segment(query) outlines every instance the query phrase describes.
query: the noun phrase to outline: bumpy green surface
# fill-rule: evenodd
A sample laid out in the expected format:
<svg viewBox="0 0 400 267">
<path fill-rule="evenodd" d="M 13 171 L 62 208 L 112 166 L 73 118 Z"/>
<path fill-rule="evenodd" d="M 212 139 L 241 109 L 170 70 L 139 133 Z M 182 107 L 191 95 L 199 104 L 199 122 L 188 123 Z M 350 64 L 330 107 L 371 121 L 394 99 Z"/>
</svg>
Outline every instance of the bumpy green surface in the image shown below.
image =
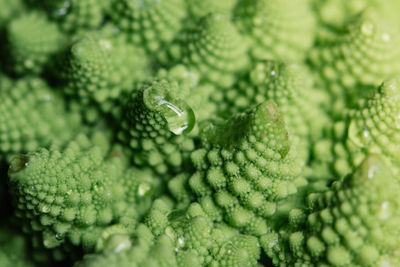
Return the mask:
<svg viewBox="0 0 400 267">
<path fill-rule="evenodd" d="M 54 248 L 61 245 L 67 241 L 76 246 L 80 245 L 87 250 L 92 250 L 98 239 L 109 224 L 119 221 L 128 228 L 133 227 L 138 219 L 146 209 L 146 198 L 152 195 L 154 190 L 151 176 L 131 169 L 125 170 L 123 161 L 120 156 L 112 152 L 108 155 L 107 144 L 102 136 L 93 136 L 91 140 L 82 135 L 71 142 L 62 150 L 56 149 L 47 150 L 43 149 L 13 158 L 9 170 L 10 184 L 16 210 L 16 216 L 21 221 L 24 231 L 31 234 L 38 232 L 42 235 L 42 240 L 44 248 Z"/>
<path fill-rule="evenodd" d="M 58 94 L 51 90 L 43 80 L 33 77 L 27 77 L 14 82 L 8 82 L 8 86 L 2 86 L 0 89 L 0 155 L 9 157 L 16 153 L 23 153 L 35 150 L 40 147 L 47 147 L 52 144 L 61 144 L 72 138 L 75 133 L 77 127 L 80 127 L 80 118 L 78 114 L 68 113 L 64 110 L 65 104 Z"/>
<path fill-rule="evenodd" d="M 69 1 L 61 0 L 31 0 L 34 7 L 41 7 L 47 14 L 50 18 L 58 23 L 61 27 L 64 30 L 73 32 L 85 29 L 91 29 L 99 26 L 103 22 L 104 12 L 104 8 L 110 0 L 67 0 Z"/>
<path fill-rule="evenodd" d="M 198 204 L 192 204 L 187 211 L 173 212 L 169 206 L 161 200 L 156 200 L 145 224 L 138 227 L 136 233 L 136 238 L 129 242 L 122 236 L 115 236 L 107 241 L 108 245 L 106 250 L 101 254 L 89 255 L 77 266 L 81 267 L 88 266 L 151 266 L 168 266 L 173 267 L 196 266 L 219 266 L 228 267 L 241 266 L 246 267 L 255 266 L 260 253 L 258 241 L 255 237 L 240 234 L 234 229 L 220 223 L 213 223 L 212 219 L 207 216 Z"/>
<path fill-rule="evenodd" d="M 219 105 L 224 111 L 223 113 L 228 114 L 245 111 L 249 107 L 259 104 L 267 100 L 274 101 L 278 106 L 280 112 L 288 128 L 289 136 L 293 139 L 293 143 L 299 146 L 299 150 L 303 155 L 306 160 L 311 141 L 319 138 L 322 133 L 323 127 L 329 123 L 328 117 L 325 113 L 321 106 L 324 99 L 312 86 L 312 79 L 303 65 L 296 63 L 285 63 L 277 61 L 258 61 L 246 76 L 240 80 L 236 87 L 226 92 L 224 98 Z"/>
<path fill-rule="evenodd" d="M 188 0 L 187 3 L 189 10 L 190 14 L 196 17 L 201 17 L 206 15 L 211 12 L 225 13 L 229 16 L 237 2 L 234 0 L 217 1 L 211 0 Z"/>
<path fill-rule="evenodd" d="M 333 127 L 331 139 L 323 139 L 318 142 L 314 148 L 314 152 L 316 165 L 320 164 L 325 165 L 322 169 L 341 177 L 347 174 L 365 158 L 365 155 L 371 152 L 381 154 L 393 164 L 392 169 L 397 174 L 399 173 L 397 165 L 398 164 L 399 152 L 397 147 L 392 145 L 400 138 L 399 133 L 399 119 L 398 115 L 400 111 L 400 83 L 399 79 L 395 78 L 386 81 L 378 88 L 372 97 L 367 98 L 360 102 L 357 108 L 350 111 L 344 120 L 337 123 Z"/>
<path fill-rule="evenodd" d="M 1 0 L 0 3 L 0 28 L 2 28 L 5 23 L 15 15 L 22 11 L 23 8 L 22 1 L 18 0 L 13 1 L 5 0 Z"/>
<path fill-rule="evenodd" d="M 353 107 L 358 98 L 369 94 L 374 87 L 379 85 L 383 80 L 389 78 L 399 72 L 400 68 L 400 41 L 398 32 L 395 31 L 393 26 L 386 24 L 382 17 L 370 10 L 359 15 L 349 26 L 348 30 L 339 36 L 332 42 L 319 46 L 310 53 L 310 61 L 312 66 L 319 76 L 321 87 L 325 87 L 331 93 L 332 97 L 333 112 L 336 114 L 340 113 L 345 107 Z"/>
<path fill-rule="evenodd" d="M 190 262 L 196 266 L 255 266 L 260 253 L 258 241 L 255 237 L 241 234 L 235 229 L 230 227 L 225 224 L 218 221 L 208 213 L 209 207 L 204 208 L 198 203 L 192 203 L 187 209 L 181 210 L 173 210 L 163 201 L 156 200 L 145 222 L 152 232 L 152 233 L 161 237 L 165 235 L 172 239 L 176 252 L 178 266 L 191 266 Z"/>
<path fill-rule="evenodd" d="M 188 162 L 189 154 L 194 148 L 193 140 L 184 135 L 193 129 L 195 121 L 195 117 L 192 108 L 188 106 L 184 100 L 185 95 L 184 88 L 179 87 L 178 83 L 165 80 L 154 80 L 154 81 L 143 84 L 137 93 L 133 93 L 132 97 L 128 102 L 123 112 L 125 115 L 122 127 L 124 129 L 119 136 L 122 141 L 130 146 L 132 150 L 133 162 L 139 166 L 151 166 L 158 173 L 166 174 L 172 171 L 181 169 Z"/>
<path fill-rule="evenodd" d="M 134 44 L 138 44 L 144 47 L 149 53 L 153 53 L 171 42 L 176 37 L 183 26 L 181 23 L 187 14 L 186 5 L 184 0 L 164 0 L 160 1 L 156 0 L 113 0 L 110 15 L 113 21 L 120 29 L 128 34 L 130 39 Z"/>
<path fill-rule="evenodd" d="M 306 51 L 312 47 L 316 27 L 314 15 L 307 0 L 303 0 L 294 2 L 290 0 L 241 0 L 235 10 L 234 17 L 241 32 L 251 40 L 252 46 L 252 55 L 257 59 L 290 60 L 298 60 L 303 58 Z"/>
<path fill-rule="evenodd" d="M 399 2 L 395 0 L 313 0 L 313 5 L 319 21 L 319 38 L 323 40 L 326 39 L 335 38 L 335 34 L 337 34 L 344 31 L 349 19 L 361 12 L 366 8 L 373 9 L 385 16 L 385 19 L 388 19 L 396 23 L 400 22 L 398 16 L 396 15 L 400 7 Z"/>
<path fill-rule="evenodd" d="M 49 60 L 52 55 L 61 50 L 64 42 L 64 37 L 59 30 L 57 25 L 47 20 L 43 14 L 34 12 L 33 13 L 23 16 L 11 21 L 7 28 L 6 45 L 9 53 L 11 66 L 7 66 L 14 72 L 18 74 L 22 74 L 26 72 L 35 73 L 41 73 L 44 64 Z"/>
<path fill-rule="evenodd" d="M 115 36 L 101 36 L 93 34 L 84 37 L 73 44 L 69 49 L 65 56 L 66 58 L 64 74 L 65 89 L 67 94 L 72 95 L 79 99 L 82 105 L 94 104 L 100 107 L 101 111 L 106 112 L 110 112 L 115 106 L 115 102 L 131 91 L 134 83 L 144 80 L 147 76 L 149 71 L 148 61 L 144 51 L 140 48 L 136 48 L 127 44 L 122 38 Z"/>
<path fill-rule="evenodd" d="M 397 260 L 399 237 L 399 224 L 400 220 L 398 192 L 399 186 L 395 178 L 379 156 L 370 154 L 353 173 L 340 182 L 335 182 L 327 192 L 323 193 L 310 195 L 308 208 L 303 210 L 291 210 L 288 217 L 288 222 L 283 223 L 278 232 L 269 234 L 261 238 L 261 244 L 276 265 L 283 266 L 397 266 Z"/>
<path fill-rule="evenodd" d="M 7 267 L 13 267 L 11 266 L 20 267 L 35 267 L 34 263 L 30 260 L 28 247 L 25 238 L 21 234 L 17 233 L 8 226 L 1 226 L 0 231 L 0 266 Z"/>
<path fill-rule="evenodd" d="M 171 241 L 166 237 L 159 240 L 150 242 L 146 240 L 137 239 L 137 243 L 135 246 L 126 248 L 123 250 L 116 253 L 108 252 L 97 255 L 89 255 L 85 256 L 84 260 L 73 266 L 78 267 L 103 267 L 110 266 L 133 267 L 146 266 L 157 267 L 162 266 L 169 267 L 178 266 L 177 264 L 173 246 Z M 192 266 L 201 266 L 199 265 L 189 265 Z M 130 240 L 128 244 L 132 243 Z"/>
<path fill-rule="evenodd" d="M 199 73 L 201 78 L 213 84 L 224 88 L 232 85 L 236 80 L 236 75 L 244 70 L 249 64 L 249 59 L 247 54 L 248 46 L 244 38 L 240 35 L 227 15 L 216 13 L 212 13 L 204 17 L 194 26 L 185 33 L 182 46 L 183 62 Z"/>
<path fill-rule="evenodd" d="M 296 187 L 300 180 L 301 165 L 293 158 L 293 154 L 289 152 L 290 146 L 286 129 L 275 104 L 271 102 L 266 102 L 242 114 L 236 115 L 223 124 L 218 126 L 211 124 L 203 130 L 204 139 L 202 148 L 192 153 L 192 160 L 197 170 L 189 179 L 188 183 L 193 192 L 199 198 L 211 196 L 223 212 L 225 221 L 231 225 L 251 234 L 258 235 L 265 234 L 267 230 L 267 219 L 274 214 L 277 200 L 283 199 L 296 192 Z"/>
<path fill-rule="evenodd" d="M 26 242 L 0 226 L 0 266 L 153 267 L 219 266 L 234 267 L 287 266 L 400 267 L 399 226 L 400 122 L 400 73 L 400 0 L 0 0 L 0 205 L 2 225 L 9 223 L 25 233 Z"/>
</svg>

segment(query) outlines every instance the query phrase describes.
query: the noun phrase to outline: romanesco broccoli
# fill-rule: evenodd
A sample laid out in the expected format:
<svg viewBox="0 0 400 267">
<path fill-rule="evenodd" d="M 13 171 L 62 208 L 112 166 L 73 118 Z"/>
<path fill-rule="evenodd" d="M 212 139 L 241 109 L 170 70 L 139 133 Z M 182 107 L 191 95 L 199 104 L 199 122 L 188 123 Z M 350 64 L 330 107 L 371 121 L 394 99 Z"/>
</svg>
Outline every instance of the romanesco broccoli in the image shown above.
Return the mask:
<svg viewBox="0 0 400 267">
<path fill-rule="evenodd" d="M 0 212 L 0 266 L 151 267 L 246 267 L 277 266 L 400 267 L 400 204 L 397 196 L 400 188 L 400 96 L 400 0 L 13 0 L 0 0 Z"/>
</svg>

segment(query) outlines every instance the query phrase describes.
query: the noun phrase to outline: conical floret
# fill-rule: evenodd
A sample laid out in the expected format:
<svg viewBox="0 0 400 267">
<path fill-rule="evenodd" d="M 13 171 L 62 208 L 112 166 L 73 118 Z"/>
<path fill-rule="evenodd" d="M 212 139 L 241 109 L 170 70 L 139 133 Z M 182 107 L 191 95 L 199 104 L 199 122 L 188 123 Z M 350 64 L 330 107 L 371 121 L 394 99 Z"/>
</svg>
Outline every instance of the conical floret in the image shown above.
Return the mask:
<svg viewBox="0 0 400 267">
<path fill-rule="evenodd" d="M 112 6 L 111 14 L 110 15 L 114 23 L 124 32 L 128 34 L 129 38 L 133 43 L 141 46 L 146 49 L 149 53 L 153 53 L 158 50 L 166 46 L 174 40 L 183 26 L 182 20 L 186 17 L 187 13 L 186 4 L 184 0 L 164 0 L 160 1 L 148 0 L 141 1 L 135 0 L 114 0 Z"/>
<path fill-rule="evenodd" d="M 296 188 L 302 179 L 299 174 L 301 170 L 301 164 L 295 161 L 289 151 L 290 146 L 286 129 L 276 106 L 273 102 L 265 102 L 242 114 L 234 116 L 226 122 L 218 126 L 211 125 L 204 128 L 204 134 L 203 147 L 192 153 L 192 159 L 197 171 L 190 177 L 188 182 L 191 189 L 199 200 L 208 196 L 212 198 L 217 207 L 222 210 L 224 219 L 227 223 L 252 235 L 266 234 L 268 218 L 275 213 L 276 201 L 283 199 L 296 192 Z"/>
<path fill-rule="evenodd" d="M 62 67 L 63 68 L 61 78 L 64 80 L 66 93 L 79 99 L 80 102 L 85 105 L 94 104 L 99 107 L 102 112 L 111 112 L 116 105 L 116 102 L 134 89 L 134 84 L 146 79 L 149 71 L 149 64 L 145 52 L 141 49 L 128 44 L 118 37 L 112 36 L 105 36 L 89 34 L 71 45 L 65 55 L 66 59 Z"/>
<path fill-rule="evenodd" d="M 46 16 L 41 13 L 33 13 L 21 16 L 16 19 L 11 21 L 7 28 L 6 39 L 6 45 L 9 52 L 11 66 L 7 66 L 14 72 L 18 74 L 33 73 L 40 73 L 50 57 L 61 50 L 64 46 L 65 38 L 58 28 L 57 24 L 54 23 L 47 20 Z"/>
<path fill-rule="evenodd" d="M 347 174 L 364 159 L 368 153 L 376 153 L 381 155 L 389 161 L 395 174 L 399 173 L 398 163 L 400 154 L 396 145 L 400 139 L 400 121 L 398 115 L 400 112 L 400 83 L 398 78 L 393 78 L 384 82 L 381 86 L 377 88 L 372 96 L 361 100 L 356 108 L 350 111 L 344 120 L 337 122 L 333 128 L 331 138 L 334 140 L 322 140 L 317 143 L 314 149 L 314 159 L 317 164 L 328 164 L 327 168 L 336 176 L 342 177 Z"/>
<path fill-rule="evenodd" d="M 45 82 L 39 78 L 27 77 L 11 83 L 7 88 L 0 88 L 0 155 L 8 157 L 19 153 L 23 153 L 56 144 L 62 144 L 66 142 L 75 135 L 75 132 L 81 127 L 79 114 L 65 112 L 65 103 L 62 98 L 51 90 Z"/>
<path fill-rule="evenodd" d="M 67 0 L 69 1 L 61 0 L 26 0 L 35 8 L 41 8 L 51 20 L 55 21 L 64 31 L 71 33 L 77 33 L 93 29 L 100 26 L 104 19 L 105 13 L 105 8 L 110 0 Z"/>
<path fill-rule="evenodd" d="M 385 80 L 397 74 L 400 70 L 400 39 L 393 25 L 385 23 L 384 18 L 372 10 L 367 10 L 358 16 L 349 26 L 349 30 L 336 38 L 333 42 L 322 45 L 313 50 L 310 55 L 310 61 L 314 71 L 320 74 L 320 84 L 321 88 L 325 88 L 330 92 L 332 99 L 334 115 L 340 114 L 343 109 L 347 107 L 354 107 L 358 98 L 369 95 L 373 89 Z"/>
<path fill-rule="evenodd" d="M 126 233 L 146 213 L 157 185 L 153 181 L 153 175 L 131 168 L 126 168 L 124 160 L 116 151 L 109 149 L 109 141 L 103 134 L 95 133 L 91 136 L 79 135 L 64 147 L 59 148 L 43 149 L 14 157 L 11 162 L 9 172 L 10 191 L 15 207 L 15 214 L 25 231 L 31 235 L 39 235 L 38 245 L 48 249 L 53 249 L 69 243 L 77 247 L 82 247 L 86 251 L 93 251 L 98 241 L 109 225 L 119 223 L 125 228 Z"/>
<path fill-rule="evenodd" d="M 240 30 L 244 35 L 248 36 L 252 43 L 252 55 L 257 59 L 282 60 L 298 60 L 303 59 L 306 52 L 312 47 L 316 28 L 315 18 L 308 0 L 303 0 L 294 2 L 290 0 L 241 0 L 235 11 L 234 17 Z"/>
<path fill-rule="evenodd" d="M 289 224 L 283 223 L 281 229 L 275 234 L 270 234 L 261 238 L 262 245 L 266 252 L 273 260 L 274 264 L 286 264 L 296 266 L 306 265 L 311 266 L 327 265 L 332 266 L 382 266 L 386 264 L 390 266 L 398 261 L 397 254 L 399 239 L 400 205 L 398 197 L 399 184 L 382 158 L 378 155 L 371 154 L 356 168 L 354 172 L 343 180 L 335 182 L 326 193 L 310 194 L 308 207 L 303 210 L 296 209 L 290 211 L 288 218 Z"/>
<path fill-rule="evenodd" d="M 182 47 L 183 61 L 191 68 L 199 73 L 203 80 L 224 88 L 231 86 L 236 80 L 237 75 L 248 68 L 249 60 L 247 52 L 248 48 L 246 41 L 238 32 L 232 23 L 226 15 L 216 13 L 212 13 L 200 19 L 199 23 L 188 30 L 184 34 Z"/>
<path fill-rule="evenodd" d="M 236 2 L 235 0 L 213 1 L 215 0 L 188 0 L 187 3 L 189 10 L 190 14 L 196 17 L 196 18 L 200 18 L 212 12 L 225 13 L 228 17 L 232 16 L 232 12 Z"/>
<path fill-rule="evenodd" d="M 177 82 L 165 80 L 156 80 L 140 85 L 138 92 L 133 93 L 124 110 L 124 115 L 122 129 L 119 135 L 121 141 L 129 145 L 132 150 L 132 154 L 133 162 L 139 166 L 150 166 L 156 170 L 156 172 L 165 174 L 181 170 L 182 166 L 187 164 L 189 154 L 194 148 L 193 140 L 185 135 L 191 131 L 195 124 L 195 116 L 193 111 L 189 105 L 184 100 L 187 95 L 185 88 L 181 88 Z"/>
</svg>

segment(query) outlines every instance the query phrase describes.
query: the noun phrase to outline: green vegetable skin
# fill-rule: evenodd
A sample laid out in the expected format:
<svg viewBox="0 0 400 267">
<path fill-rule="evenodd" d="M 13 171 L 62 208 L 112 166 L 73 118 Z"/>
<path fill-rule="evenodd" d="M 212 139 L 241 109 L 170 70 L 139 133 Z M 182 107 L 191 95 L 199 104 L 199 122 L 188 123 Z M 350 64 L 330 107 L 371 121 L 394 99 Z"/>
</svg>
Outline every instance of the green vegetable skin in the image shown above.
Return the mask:
<svg viewBox="0 0 400 267">
<path fill-rule="evenodd" d="M 0 208 L 3 214 L 0 223 L 0 266 L 151 267 L 250 267 L 271 266 L 400 267 L 400 41 L 400 2 L 396 0 L 46 0 L 0 0 Z"/>
</svg>

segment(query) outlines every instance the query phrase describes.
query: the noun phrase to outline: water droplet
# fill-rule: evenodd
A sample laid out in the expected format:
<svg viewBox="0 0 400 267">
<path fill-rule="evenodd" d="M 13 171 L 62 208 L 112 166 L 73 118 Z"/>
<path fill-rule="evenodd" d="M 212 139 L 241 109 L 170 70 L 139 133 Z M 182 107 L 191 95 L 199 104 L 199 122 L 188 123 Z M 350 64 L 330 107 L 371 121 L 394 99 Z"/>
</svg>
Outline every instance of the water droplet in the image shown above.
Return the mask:
<svg viewBox="0 0 400 267">
<path fill-rule="evenodd" d="M 383 34 L 382 35 L 382 40 L 386 42 L 388 42 L 392 39 L 391 38 L 390 34 L 386 33 L 385 33 Z"/>
<path fill-rule="evenodd" d="M 144 101 L 146 101 L 157 110 L 160 111 L 167 122 L 168 126 L 168 129 L 176 135 L 179 135 L 189 133 L 193 128 L 195 124 L 195 116 L 193 110 L 184 101 L 176 99 L 172 100 L 169 99 L 168 95 L 159 94 L 157 89 L 149 88 L 149 90 L 146 90 L 144 94 Z"/>
<path fill-rule="evenodd" d="M 387 96 L 395 96 L 399 95 L 400 91 L 400 79 L 396 78 L 392 78 L 386 80 L 379 89 L 379 92 L 384 95 Z"/>
<path fill-rule="evenodd" d="M 363 134 L 364 137 L 367 138 L 368 138 L 370 134 L 368 130 L 366 129 L 364 129 Z"/>
<path fill-rule="evenodd" d="M 371 23 L 366 23 L 362 24 L 361 28 L 361 32 L 366 35 L 370 35 L 372 34 L 374 29 L 374 25 Z"/>
<path fill-rule="evenodd" d="M 348 133 L 349 138 L 353 143 L 359 147 L 363 147 L 369 142 L 370 138 L 370 133 L 368 129 L 359 127 L 356 121 L 352 121 L 349 126 Z"/>
<path fill-rule="evenodd" d="M 177 252 L 182 248 L 185 246 L 185 240 L 184 236 L 179 236 L 176 241 L 175 247 L 175 251 Z"/>
<path fill-rule="evenodd" d="M 367 175 L 368 179 L 370 179 L 374 178 L 375 173 L 376 169 L 373 165 L 372 167 L 368 169 L 368 173 Z"/>
<path fill-rule="evenodd" d="M 120 243 L 115 247 L 114 252 L 117 253 L 118 253 L 130 247 L 131 247 L 131 240 L 130 242 L 129 237 L 126 236 L 126 239 L 122 242 L 121 240 Z"/>
<path fill-rule="evenodd" d="M 70 1 L 67 1 L 63 2 L 60 6 L 55 9 L 53 13 L 54 13 L 54 15 L 58 17 L 62 17 L 68 14 L 69 10 L 71 6 L 71 5 Z"/>
<path fill-rule="evenodd" d="M 389 218 L 391 214 L 390 213 L 389 207 L 389 203 L 386 201 L 381 204 L 380 216 L 379 217 L 384 220 Z"/>
<path fill-rule="evenodd" d="M 141 183 L 138 187 L 138 192 L 137 192 L 139 197 L 143 197 L 148 196 L 151 194 L 152 190 L 152 186 L 147 183 Z"/>
<path fill-rule="evenodd" d="M 119 253 L 131 247 L 132 245 L 131 239 L 130 238 L 128 234 L 122 233 L 108 232 L 110 233 L 108 233 L 98 240 L 98 242 L 96 246 L 96 250 L 109 251 L 115 253 Z M 120 229 L 116 229 L 119 227 L 112 229 L 112 225 L 109 229 L 111 229 L 111 231 L 116 230 L 122 230 Z"/>
<path fill-rule="evenodd" d="M 108 40 L 103 39 L 99 40 L 100 47 L 101 46 L 102 46 L 104 50 L 111 50 L 112 48 L 112 43 Z"/>
<path fill-rule="evenodd" d="M 8 173 L 9 172 L 11 174 L 16 173 L 20 171 L 29 166 L 29 159 L 27 156 L 21 155 L 17 155 L 19 156 L 15 156 L 11 161 L 11 162 Z"/>
<path fill-rule="evenodd" d="M 50 211 L 50 207 L 47 205 L 43 205 L 41 208 L 41 212 L 46 213 L 48 213 Z"/>
<path fill-rule="evenodd" d="M 186 105 L 182 103 L 183 108 L 180 108 L 172 103 L 164 100 L 159 100 L 158 104 L 165 113 L 164 117 L 167 120 L 169 129 L 175 134 L 178 135 L 191 131 L 194 125 L 194 119 L 195 121 L 194 113 L 191 108 Z"/>
<path fill-rule="evenodd" d="M 221 247 L 221 248 L 219 252 L 220 255 L 222 256 L 226 254 L 231 254 L 234 249 L 234 245 L 230 241 L 226 243 Z"/>
<path fill-rule="evenodd" d="M 185 240 L 183 236 L 180 236 L 177 241 L 178 241 L 178 245 L 181 247 L 183 247 L 185 243 Z"/>
<path fill-rule="evenodd" d="M 61 233 L 56 233 L 55 237 L 57 241 L 58 240 L 62 240 L 64 237 L 65 236 Z"/>
</svg>

